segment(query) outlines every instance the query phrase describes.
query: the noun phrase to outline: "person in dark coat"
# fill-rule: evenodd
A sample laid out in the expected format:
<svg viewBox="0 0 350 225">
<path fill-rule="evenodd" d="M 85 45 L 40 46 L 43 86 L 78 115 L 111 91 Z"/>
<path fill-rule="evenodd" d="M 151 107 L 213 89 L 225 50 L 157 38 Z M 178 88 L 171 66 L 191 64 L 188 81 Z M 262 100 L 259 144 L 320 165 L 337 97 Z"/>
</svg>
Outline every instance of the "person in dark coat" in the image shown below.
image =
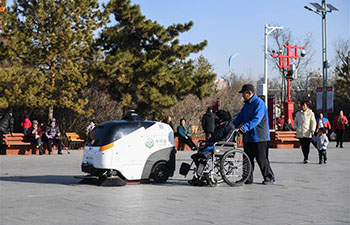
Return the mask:
<svg viewBox="0 0 350 225">
<path fill-rule="evenodd" d="M 1 118 L 0 123 L 0 146 L 2 145 L 3 139 L 3 135 L 6 134 L 11 133 L 11 136 L 14 130 L 14 119 L 13 115 L 12 110 L 10 110 Z"/>
<path fill-rule="evenodd" d="M 216 142 L 232 142 L 233 140 L 233 136 L 234 126 L 231 122 L 232 117 L 231 116 L 229 112 L 225 110 L 220 110 L 216 112 L 217 120 L 217 125 L 213 133 L 211 138 L 208 140 L 206 145 L 201 147 L 199 152 L 191 156 L 194 162 L 198 169 L 200 163 L 206 164 L 207 160 L 212 156 L 213 146 Z M 205 182 L 199 177 L 197 177 L 198 174 L 193 176 L 192 180 L 188 181 L 191 185 L 197 186 L 201 186 L 205 184 Z M 200 173 L 202 172 L 196 171 Z"/>
<path fill-rule="evenodd" d="M 285 124 L 283 126 L 283 131 L 293 131 L 296 129 L 294 129 L 292 124 L 291 123 L 291 119 L 289 118 Z"/>
<path fill-rule="evenodd" d="M 162 122 L 167 124 L 171 127 L 174 132 L 174 129 L 175 131 L 174 126 L 172 122 L 172 117 L 169 115 L 165 118 L 164 119 Z"/>
<path fill-rule="evenodd" d="M 48 149 L 50 155 L 52 151 L 52 143 L 56 143 L 58 146 L 58 154 L 61 155 L 62 153 L 62 142 L 60 138 L 59 138 L 61 134 L 58 125 L 56 124 L 56 120 L 55 118 L 51 118 L 50 123 L 47 127 L 46 129 L 45 136 L 47 137 Z"/>
<path fill-rule="evenodd" d="M 212 135 L 215 129 L 215 115 L 212 111 L 212 108 L 208 106 L 207 111 L 203 116 L 201 121 L 203 130 L 204 130 L 205 134 L 206 140 L 210 140 L 209 139 Z"/>
<path fill-rule="evenodd" d="M 229 112 L 225 110 L 220 110 L 216 113 L 217 117 L 217 125 L 211 137 L 208 141 L 208 145 L 212 145 L 216 142 L 232 142 L 233 140 L 233 136 L 234 126 L 231 122 L 232 118 Z"/>
<path fill-rule="evenodd" d="M 1 118 L 0 123 L 0 135 L 11 133 L 11 135 L 14 131 L 14 119 L 12 110 L 10 110 Z"/>
</svg>

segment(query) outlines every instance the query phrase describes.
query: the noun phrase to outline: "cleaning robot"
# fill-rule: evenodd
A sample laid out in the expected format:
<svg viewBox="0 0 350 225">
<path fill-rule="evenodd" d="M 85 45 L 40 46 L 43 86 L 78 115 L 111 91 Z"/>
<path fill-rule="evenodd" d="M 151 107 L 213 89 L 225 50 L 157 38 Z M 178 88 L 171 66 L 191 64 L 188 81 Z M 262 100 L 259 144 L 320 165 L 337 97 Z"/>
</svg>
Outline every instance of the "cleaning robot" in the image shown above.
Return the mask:
<svg viewBox="0 0 350 225">
<path fill-rule="evenodd" d="M 118 186 L 125 185 L 127 181 L 149 181 L 157 183 L 163 183 L 167 181 L 169 177 L 173 176 L 175 169 L 175 160 L 174 133 L 170 126 L 164 123 L 144 120 L 133 111 L 129 111 L 122 120 L 104 122 L 96 126 L 90 135 L 90 140 L 85 148 L 81 167 L 83 172 L 88 173 L 88 175 L 83 177 L 83 182 L 88 182 L 93 179 L 96 184 L 104 186 Z"/>
</svg>

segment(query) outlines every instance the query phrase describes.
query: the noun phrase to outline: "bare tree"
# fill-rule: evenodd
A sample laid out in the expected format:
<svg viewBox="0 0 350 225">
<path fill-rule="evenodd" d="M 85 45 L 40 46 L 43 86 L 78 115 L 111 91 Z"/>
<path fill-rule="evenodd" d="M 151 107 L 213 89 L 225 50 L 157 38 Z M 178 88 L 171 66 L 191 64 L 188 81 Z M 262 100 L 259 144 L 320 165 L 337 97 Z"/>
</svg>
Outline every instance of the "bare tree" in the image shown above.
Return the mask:
<svg viewBox="0 0 350 225">
<path fill-rule="evenodd" d="M 335 50 L 337 58 L 336 59 L 335 78 L 334 88 L 335 90 L 335 99 L 334 103 L 336 110 L 342 109 L 346 112 L 350 111 L 349 101 L 350 103 L 350 40 L 340 40 L 336 43 Z"/>
<path fill-rule="evenodd" d="M 307 53 L 304 57 L 301 57 L 297 60 L 290 62 L 295 64 L 295 67 L 297 71 L 297 76 L 296 81 L 307 74 L 307 68 L 311 61 L 314 54 L 314 51 L 312 47 L 312 37 L 311 33 L 307 33 L 302 39 L 297 39 L 293 38 L 292 31 L 286 28 L 282 30 L 277 30 L 271 34 L 274 41 L 271 46 L 268 50 L 269 53 L 277 53 L 287 55 L 287 49 L 282 45 L 287 44 L 301 46 L 305 46 Z M 273 62 L 274 68 L 278 70 L 280 74 L 280 78 L 279 78 L 281 85 L 276 86 L 274 83 L 275 88 L 279 88 L 281 91 L 276 95 L 278 104 L 282 105 L 286 98 L 286 81 L 285 77 L 286 71 L 278 68 L 279 63 L 279 59 L 277 58 L 270 57 L 270 62 Z"/>
</svg>

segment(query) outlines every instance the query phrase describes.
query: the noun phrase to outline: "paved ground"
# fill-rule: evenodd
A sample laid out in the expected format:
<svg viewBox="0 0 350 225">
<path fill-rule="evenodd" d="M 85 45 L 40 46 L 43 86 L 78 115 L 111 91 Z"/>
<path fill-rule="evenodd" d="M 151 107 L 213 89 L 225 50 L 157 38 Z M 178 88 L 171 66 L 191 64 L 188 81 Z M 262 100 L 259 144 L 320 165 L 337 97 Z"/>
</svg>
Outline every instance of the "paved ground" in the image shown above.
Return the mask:
<svg viewBox="0 0 350 225">
<path fill-rule="evenodd" d="M 82 175 L 80 168 L 82 151 L 75 151 L 70 154 L 45 156 L 0 156 L 0 225 L 47 224 L 161 224 L 264 224 L 268 225 L 279 224 L 325 224 L 329 225 L 344 224 L 350 224 L 350 143 L 346 143 L 344 149 L 335 148 L 332 142 L 328 151 L 329 161 L 328 165 L 319 165 L 317 152 L 313 147 L 310 155 L 311 163 L 305 165 L 301 163 L 302 157 L 301 149 L 271 149 L 270 154 L 271 164 L 276 176 L 278 184 L 267 186 L 259 184 L 262 180 L 259 169 L 255 171 L 255 184 L 238 187 L 230 187 L 224 184 L 218 186 L 214 188 L 206 187 L 195 187 L 188 185 L 185 179 L 177 175 L 167 183 L 162 185 L 143 184 L 139 185 L 129 185 L 122 187 L 102 187 L 78 184 L 78 180 L 72 177 L 76 175 Z M 177 154 L 178 167 L 181 161 L 189 160 L 191 152 L 181 152 Z"/>
</svg>

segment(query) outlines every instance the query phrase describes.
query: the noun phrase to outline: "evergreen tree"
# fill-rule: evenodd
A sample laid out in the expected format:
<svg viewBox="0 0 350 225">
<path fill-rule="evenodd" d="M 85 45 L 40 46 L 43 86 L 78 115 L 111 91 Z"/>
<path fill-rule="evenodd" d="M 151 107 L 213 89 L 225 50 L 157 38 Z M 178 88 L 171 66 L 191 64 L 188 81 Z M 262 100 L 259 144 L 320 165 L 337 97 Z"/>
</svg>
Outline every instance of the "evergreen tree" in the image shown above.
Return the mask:
<svg viewBox="0 0 350 225">
<path fill-rule="evenodd" d="M 0 59 L 3 63 L 0 72 L 0 92 L 4 94 L 0 98 L 0 106 L 13 105 L 24 105 L 28 107 L 42 107 L 49 108 L 49 117 L 53 117 L 53 107 L 68 108 L 79 114 L 89 114 L 84 108 L 88 101 L 84 94 L 87 90 L 87 86 L 92 78 L 87 72 L 91 50 L 91 45 L 94 40 L 94 31 L 103 25 L 102 19 L 103 15 L 99 9 L 98 0 L 16 0 L 11 8 L 7 9 L 2 18 L 3 22 L 1 37 L 7 43 L 0 46 Z"/>
<path fill-rule="evenodd" d="M 106 54 L 106 60 L 99 65 L 97 74 L 100 74 L 99 81 L 102 86 L 107 86 L 108 91 L 115 100 L 121 101 L 124 107 L 132 107 L 139 113 L 143 115 L 151 115 L 155 117 L 163 112 L 161 110 L 169 108 L 175 105 L 177 101 L 192 93 L 200 97 L 208 95 L 208 91 L 207 87 L 212 83 L 216 75 L 211 71 L 195 71 L 193 61 L 188 59 L 189 55 L 200 51 L 206 46 L 207 42 L 204 41 L 198 44 L 181 44 L 177 38 L 181 33 L 189 31 L 193 24 L 192 22 L 181 24 L 174 24 L 165 28 L 156 22 L 145 18 L 141 13 L 138 5 L 131 5 L 130 0 L 111 0 L 107 6 L 108 13 L 115 17 L 116 24 L 103 30 L 98 42 L 99 46 Z"/>
</svg>

